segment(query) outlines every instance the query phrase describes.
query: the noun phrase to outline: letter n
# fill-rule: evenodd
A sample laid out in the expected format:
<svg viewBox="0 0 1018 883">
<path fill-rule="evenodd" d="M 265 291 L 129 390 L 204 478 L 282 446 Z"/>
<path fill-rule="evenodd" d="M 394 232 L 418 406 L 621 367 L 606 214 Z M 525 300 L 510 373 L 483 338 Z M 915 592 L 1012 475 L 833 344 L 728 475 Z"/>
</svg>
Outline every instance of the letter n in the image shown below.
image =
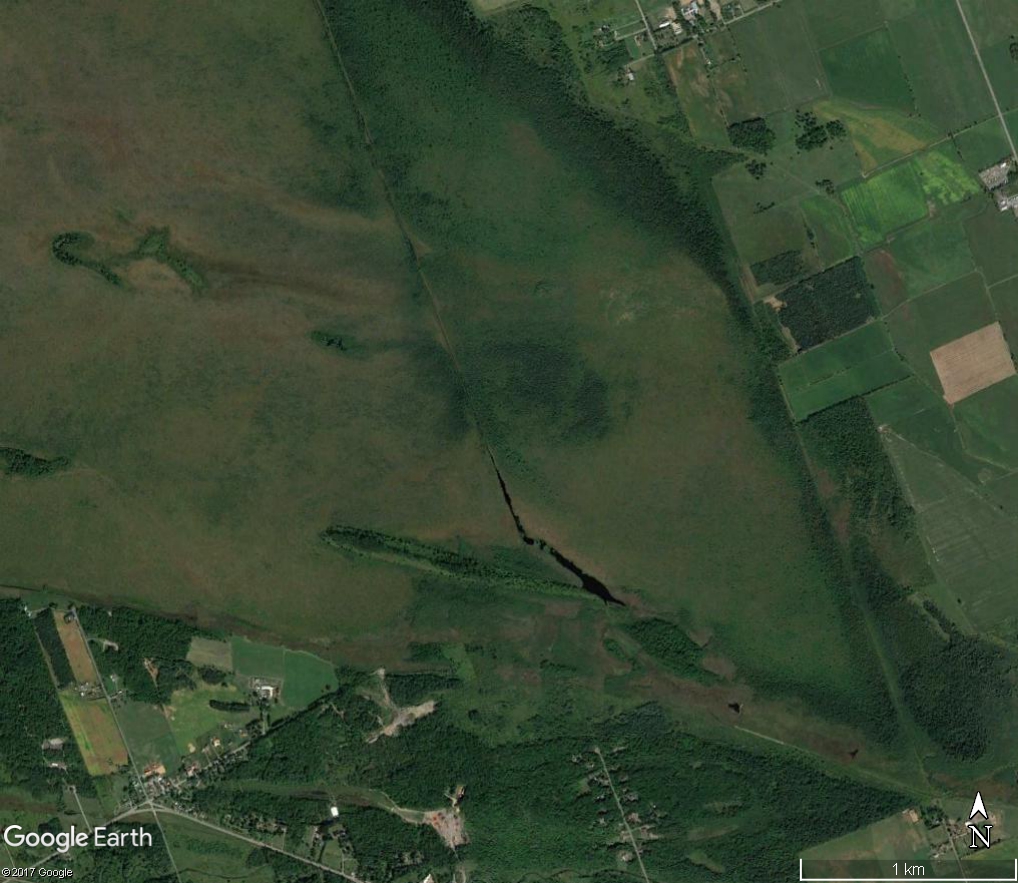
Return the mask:
<svg viewBox="0 0 1018 883">
<path fill-rule="evenodd" d="M 970 848 L 981 848 L 977 843 L 977 839 L 981 842 L 982 846 L 988 848 L 991 844 L 991 833 L 992 825 L 987 825 L 983 826 L 985 830 L 985 835 L 975 826 L 970 824 L 966 826 L 970 829 L 972 835 L 971 839 Z"/>
</svg>

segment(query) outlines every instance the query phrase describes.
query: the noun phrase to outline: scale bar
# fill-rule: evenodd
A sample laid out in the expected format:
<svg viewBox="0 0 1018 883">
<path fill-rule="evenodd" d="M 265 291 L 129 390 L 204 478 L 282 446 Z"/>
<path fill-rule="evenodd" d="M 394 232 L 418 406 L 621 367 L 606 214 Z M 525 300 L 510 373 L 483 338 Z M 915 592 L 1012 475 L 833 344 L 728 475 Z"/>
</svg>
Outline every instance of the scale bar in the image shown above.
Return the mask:
<svg viewBox="0 0 1018 883">
<path fill-rule="evenodd" d="M 911 879 L 922 880 L 926 883 L 982 883 L 1018 883 L 1018 859 L 1014 859 L 1014 869 L 1011 877 L 973 877 L 969 876 L 939 877 L 911 876 L 905 875 L 893 877 L 803 877 L 803 859 L 799 858 L 799 883 L 901 883 L 901 881 Z M 974 872 L 978 873 L 977 868 L 971 868 Z"/>
</svg>

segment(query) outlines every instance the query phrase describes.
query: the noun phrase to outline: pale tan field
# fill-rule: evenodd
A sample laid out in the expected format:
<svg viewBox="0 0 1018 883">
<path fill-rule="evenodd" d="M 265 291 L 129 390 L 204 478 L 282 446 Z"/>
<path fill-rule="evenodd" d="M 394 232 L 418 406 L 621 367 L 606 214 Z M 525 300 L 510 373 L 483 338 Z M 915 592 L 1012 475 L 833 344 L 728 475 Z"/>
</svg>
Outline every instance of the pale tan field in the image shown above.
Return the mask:
<svg viewBox="0 0 1018 883">
<path fill-rule="evenodd" d="M 930 355 L 943 388 L 945 400 L 950 404 L 958 402 L 1016 373 L 1010 350 L 999 323 L 995 322 L 930 351 Z"/>
<path fill-rule="evenodd" d="M 76 681 L 79 683 L 96 682 L 98 677 L 95 668 L 81 632 L 76 622 L 64 622 L 62 614 L 54 609 L 53 614 L 55 619 L 56 627 Z"/>
</svg>

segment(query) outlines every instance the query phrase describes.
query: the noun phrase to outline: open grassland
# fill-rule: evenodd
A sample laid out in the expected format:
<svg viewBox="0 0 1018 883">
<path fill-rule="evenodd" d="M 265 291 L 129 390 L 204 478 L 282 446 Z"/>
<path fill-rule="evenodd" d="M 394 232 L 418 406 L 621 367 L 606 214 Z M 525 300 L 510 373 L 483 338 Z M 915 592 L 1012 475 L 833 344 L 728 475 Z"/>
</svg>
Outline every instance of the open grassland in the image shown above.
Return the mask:
<svg viewBox="0 0 1018 883">
<path fill-rule="evenodd" d="M 764 15 L 751 16 L 731 26 L 740 54 L 746 77 L 754 97 L 754 108 L 759 116 L 779 110 L 796 107 L 823 95 L 826 90 L 824 75 L 813 49 L 803 10 L 810 0 L 787 0 Z"/>
<path fill-rule="evenodd" d="M 480 545 L 515 542 L 513 526 L 463 404 L 461 388 L 360 141 L 352 110 L 312 3 L 288 10 L 268 2 L 194 9 L 143 1 L 118 12 L 115 30 L 106 26 L 113 4 L 94 0 L 86 13 L 79 5 L 6 6 L 0 14 L 4 80 L 16 84 L 5 103 L 3 134 L 10 156 L 0 174 L 12 208 L 0 222 L 5 286 L 0 338 L 12 373 L 0 433 L 19 448 L 67 456 L 71 467 L 39 478 L 0 481 L 0 524 L 8 539 L 0 555 L 4 580 L 72 588 L 78 596 L 114 597 L 180 614 L 241 621 L 295 638 L 329 637 L 386 624 L 412 596 L 411 578 L 402 571 L 340 557 L 321 545 L 317 534 L 334 519 L 415 534 L 439 543 L 460 536 Z M 67 230 L 88 233 L 72 253 L 76 266 L 54 258 L 50 244 Z M 202 287 L 187 284 L 188 266 L 200 273 Z"/>
<path fill-rule="evenodd" d="M 689 42 L 664 57 L 664 62 L 693 135 L 702 142 L 728 146 L 726 122 L 722 115 L 705 66 L 696 42 Z"/>
<path fill-rule="evenodd" d="M 906 114 L 914 113 L 914 104 L 911 91 L 889 33 L 884 27 L 822 51 L 820 55 L 833 95 L 841 99 L 852 101 L 864 106 L 888 107 Z"/>
<path fill-rule="evenodd" d="M 307 653 L 288 651 L 284 661 L 284 680 L 282 694 L 282 702 L 293 708 L 300 708 L 309 704 L 336 686 L 336 675 L 332 666 L 319 658 Z"/>
<path fill-rule="evenodd" d="M 11 580 L 73 586 L 76 594 L 120 600 L 278 633 L 376 664 L 427 631 L 533 663 L 533 622 L 578 616 L 569 597 L 505 599 L 329 548 L 319 538 L 329 524 L 353 525 L 460 555 L 534 562 L 520 544 L 492 467 L 494 461 L 523 525 L 605 583 L 641 615 L 680 621 L 677 631 L 709 636 L 711 664 L 754 686 L 760 704 L 791 698 L 809 708 L 805 724 L 785 711 L 782 734 L 816 733 L 820 714 L 839 719 L 838 752 L 863 729 L 892 741 L 895 725 L 802 467 L 779 393 L 725 277 L 726 257 L 706 207 L 704 179 L 726 161 L 672 140 L 668 167 L 640 139 L 573 100 L 556 63 L 536 63 L 559 49 L 533 40 L 534 11 L 508 10 L 483 27 L 453 0 L 425 4 L 326 3 L 325 13 L 368 128 L 370 152 L 313 6 L 285 12 L 267 4 L 182 10 L 153 3 L 130 7 L 111 44 L 100 25 L 26 7 L 5 8 L 6 72 L 20 93 L 9 135 L 17 162 L 3 172 L 13 206 L 0 256 L 11 267 L 0 335 L 15 366 L 1 431 L 43 464 L 67 457 L 63 469 L 0 480 L 1 567 Z M 234 641 L 229 662 L 241 676 L 278 678 L 306 699 L 332 682 L 324 666 Z M 164 714 L 135 701 L 121 714 L 139 763 L 177 767 L 181 746 Z M 795 185 L 787 115 L 780 163 L 790 222 L 806 246 L 797 200 L 852 153 L 849 142 L 802 160 L 806 180 Z M 528 701 L 490 709 L 492 739 L 527 732 L 534 709 Z M 804 42 L 800 4 L 785 3 L 765 27 L 768 40 Z M 783 72 L 788 100 L 820 89 L 812 62 Z M 489 658 L 487 688 L 501 697 L 526 690 Z M 46 83 L 70 63 L 83 72 L 57 94 Z M 702 701 L 727 715 L 724 684 Z M 65 48 L 57 61 L 39 47 L 42 33 Z M 784 623 L 780 635 L 757 628 L 766 616 Z M 569 637 L 580 645 L 595 627 L 587 620 Z M 206 662 L 225 666 L 225 652 L 205 646 Z M 456 658 L 466 677 L 483 664 Z M 626 667 L 598 658 L 620 680 Z M 390 187 L 393 213 L 372 162 Z"/>
<path fill-rule="evenodd" d="M 183 756 L 203 747 L 208 738 L 224 725 L 240 726 L 258 717 L 257 708 L 250 708 L 245 711 L 225 711 L 213 708 L 209 705 L 210 701 L 229 703 L 245 703 L 248 699 L 248 695 L 232 685 L 228 687 L 202 687 L 175 691 L 165 711 L 167 721 L 174 738 L 177 751 Z"/>
<path fill-rule="evenodd" d="M 258 848 L 240 839 L 219 833 L 180 817 L 167 815 L 159 819 L 167 847 L 173 856 L 182 880 L 186 883 L 206 883 L 209 879 L 230 880 L 241 880 L 245 883 L 275 883 L 278 879 L 271 865 L 258 854 Z"/>
<path fill-rule="evenodd" d="M 869 172 L 886 163 L 920 150 L 940 137 L 936 129 L 922 118 L 886 108 L 864 108 L 847 101 L 830 99 L 817 102 L 814 107 L 818 115 L 825 120 L 838 119 L 845 124 L 864 170 Z"/>
<path fill-rule="evenodd" d="M 931 857 L 931 849 L 923 823 L 913 808 L 896 814 L 839 838 L 821 844 L 806 851 L 803 855 L 804 859 L 831 861 L 835 863 L 831 868 L 832 872 L 837 869 L 837 862 L 867 859 L 884 859 L 891 857 L 904 861 L 925 861 Z M 810 873 L 822 873 L 812 864 Z"/>
<path fill-rule="evenodd" d="M 126 747 L 118 729 L 111 708 L 104 699 L 88 700 L 80 698 L 73 688 L 60 692 L 60 700 L 89 775 L 98 776 L 109 774 L 127 766 L 129 759 Z"/>
<path fill-rule="evenodd" d="M 328 11 L 383 168 L 397 180 L 396 200 L 422 245 L 421 262 L 463 370 L 471 399 L 523 523 L 630 601 L 655 612 L 688 615 L 691 624 L 712 628 L 743 672 L 757 672 L 788 689 L 805 676 L 842 696 L 858 673 L 822 561 L 811 549 L 791 472 L 749 420 L 748 370 L 739 349 L 753 346 L 731 319 L 721 292 L 688 260 L 672 235 L 698 237 L 697 215 L 656 190 L 652 174 L 629 177 L 640 152 L 605 140 L 605 126 L 556 103 L 546 77 L 532 78 L 516 57 L 465 26 L 453 7 L 415 13 L 407 4 L 382 10 L 359 4 L 337 4 Z M 749 626 L 755 611 L 783 617 L 796 650 Z M 387 35 L 395 12 L 415 22 L 410 37 L 394 45 Z M 422 92 L 413 96 L 402 86 L 414 76 Z"/>
<path fill-rule="evenodd" d="M 848 217 L 842 205 L 827 195 L 814 195 L 801 201 L 800 206 L 806 225 L 813 235 L 812 242 L 822 265 L 826 267 L 850 257 L 855 251 L 854 232 Z"/>
</svg>

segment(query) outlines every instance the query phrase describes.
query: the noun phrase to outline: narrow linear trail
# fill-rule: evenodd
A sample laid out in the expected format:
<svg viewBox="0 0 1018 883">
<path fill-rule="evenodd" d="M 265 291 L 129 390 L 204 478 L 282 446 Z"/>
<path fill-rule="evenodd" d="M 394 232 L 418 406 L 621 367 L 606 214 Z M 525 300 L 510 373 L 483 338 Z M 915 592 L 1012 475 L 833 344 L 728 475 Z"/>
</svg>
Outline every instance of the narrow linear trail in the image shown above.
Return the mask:
<svg viewBox="0 0 1018 883">
<path fill-rule="evenodd" d="M 520 539 L 527 545 L 536 547 L 550 556 L 556 563 L 579 579 L 584 590 L 594 594 L 607 604 L 625 605 L 612 595 L 605 584 L 579 567 L 548 542 L 528 534 L 513 504 L 497 462 L 493 448 L 485 436 L 464 370 L 443 319 L 438 297 L 422 265 L 408 228 L 398 207 L 394 194 L 375 154 L 375 143 L 356 89 L 343 60 L 341 51 L 321 0 L 313 0 L 322 28 L 346 87 L 372 167 L 380 183 L 391 213 L 406 247 L 411 255 L 416 273 L 426 293 L 442 344 L 449 356 L 465 396 L 470 413 L 480 441 L 489 460 Z"/>
<path fill-rule="evenodd" d="M 651 883 L 643 862 L 642 854 L 631 828 L 626 818 L 625 813 L 615 787 L 611 776 L 599 747 L 595 746 L 593 750 L 598 757 L 606 777 L 621 819 L 634 850 L 645 883 Z"/>
</svg>

